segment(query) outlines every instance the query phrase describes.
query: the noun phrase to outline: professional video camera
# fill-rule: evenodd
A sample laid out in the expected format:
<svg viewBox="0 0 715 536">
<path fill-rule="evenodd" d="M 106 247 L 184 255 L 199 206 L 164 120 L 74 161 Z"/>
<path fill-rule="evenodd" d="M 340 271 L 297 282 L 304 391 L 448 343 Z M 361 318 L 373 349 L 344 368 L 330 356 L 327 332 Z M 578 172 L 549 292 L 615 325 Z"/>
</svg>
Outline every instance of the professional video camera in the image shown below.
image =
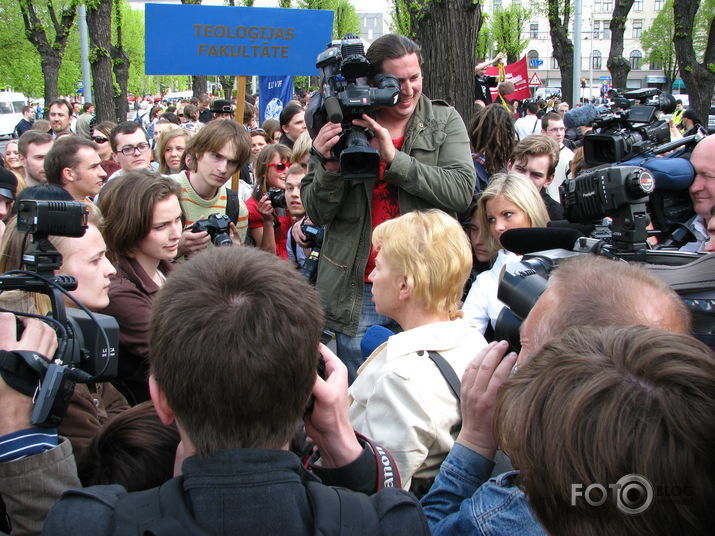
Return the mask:
<svg viewBox="0 0 715 536">
<path fill-rule="evenodd" d="M 319 258 L 324 238 L 324 226 L 315 226 L 307 224 L 305 220 L 301 223 L 301 230 L 306 238 L 306 242 L 311 249 L 311 253 L 305 262 L 302 269 L 302 273 L 308 282 L 314 285 L 316 281 Z"/>
<path fill-rule="evenodd" d="M 75 277 L 54 275 L 54 271 L 62 265 L 62 257 L 49 240 L 50 235 L 74 237 L 83 236 L 87 228 L 88 206 L 80 202 L 21 200 L 18 205 L 17 228 L 19 235 L 31 236 L 35 247 L 22 257 L 27 270 L 12 270 L 0 276 L 0 287 L 3 291 L 14 290 L 46 294 L 50 299 L 51 311 L 48 317 L 12 311 L 15 315 L 39 318 L 52 326 L 57 333 L 58 347 L 54 356 L 45 356 L 48 360 L 33 352 L 15 351 L 0 361 L 0 374 L 7 384 L 18 391 L 33 397 L 35 403 L 30 424 L 42 426 L 57 426 L 64 416 L 76 383 L 87 383 L 113 379 L 117 373 L 117 353 L 119 329 L 114 317 L 90 312 L 66 292 L 77 288 Z M 78 304 L 81 309 L 64 309 L 63 294 Z"/>
<path fill-rule="evenodd" d="M 311 99 L 306 117 L 311 136 L 313 140 L 322 127 L 328 122 L 341 123 L 343 129 L 338 142 L 333 148 L 331 160 L 340 162 L 342 176 L 346 179 L 358 180 L 376 178 L 379 171 L 379 153 L 369 145 L 368 136 L 372 135 L 369 130 L 352 124 L 353 119 L 362 119 L 363 114 L 373 115 L 378 107 L 387 106 L 396 106 L 399 100 L 400 82 L 392 75 L 374 73 L 370 64 L 365 56 L 364 47 L 361 40 L 356 35 L 348 34 L 341 40 L 332 42 L 325 51 L 318 56 L 316 65 L 321 71 L 320 93 Z M 366 81 L 371 75 L 374 87 L 368 86 Z"/>
<path fill-rule="evenodd" d="M 205 219 L 194 222 L 190 228 L 192 232 L 197 233 L 205 230 L 211 237 L 213 244 L 218 247 L 225 246 L 232 246 L 233 243 L 230 236 L 229 228 L 231 221 L 227 215 L 219 213 L 214 213 Z"/>
<path fill-rule="evenodd" d="M 593 130 L 585 135 L 583 142 L 585 160 L 589 166 L 619 162 L 647 152 L 652 152 L 657 146 L 670 141 L 670 133 L 668 123 L 655 117 L 658 110 L 671 114 L 675 109 L 675 98 L 654 88 L 645 88 L 627 92 L 622 95 L 616 92 L 610 94 L 614 101 L 614 106 L 623 110 L 616 112 L 609 111 L 602 114 L 593 121 Z"/>
</svg>

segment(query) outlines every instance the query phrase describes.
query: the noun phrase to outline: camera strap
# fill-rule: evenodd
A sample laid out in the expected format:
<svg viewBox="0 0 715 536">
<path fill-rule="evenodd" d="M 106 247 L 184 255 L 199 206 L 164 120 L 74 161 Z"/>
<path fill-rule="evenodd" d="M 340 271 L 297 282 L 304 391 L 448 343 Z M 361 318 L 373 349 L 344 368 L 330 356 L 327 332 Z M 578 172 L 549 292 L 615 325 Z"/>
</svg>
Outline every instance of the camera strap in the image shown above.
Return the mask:
<svg viewBox="0 0 715 536">
<path fill-rule="evenodd" d="M 13 389 L 27 396 L 32 397 L 38 389 L 39 383 L 45 372 L 49 364 L 43 356 L 34 352 L 17 350 L 12 352 L 4 351 L 0 351 L 0 374 L 5 382 Z"/>
<path fill-rule="evenodd" d="M 361 445 L 368 444 L 375 457 L 378 469 L 377 480 L 377 491 L 385 488 L 392 487 L 397 488 L 401 487 L 401 481 L 398 469 L 393 457 L 387 449 L 374 442 L 370 439 L 355 431 L 356 437 Z"/>
</svg>

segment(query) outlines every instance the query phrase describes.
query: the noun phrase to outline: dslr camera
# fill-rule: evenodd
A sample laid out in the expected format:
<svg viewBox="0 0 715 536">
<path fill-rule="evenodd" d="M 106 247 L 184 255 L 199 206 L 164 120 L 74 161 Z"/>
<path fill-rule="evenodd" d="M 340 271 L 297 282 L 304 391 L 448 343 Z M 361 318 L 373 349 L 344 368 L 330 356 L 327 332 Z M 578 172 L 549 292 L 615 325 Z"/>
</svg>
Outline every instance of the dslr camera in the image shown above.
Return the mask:
<svg viewBox="0 0 715 536">
<path fill-rule="evenodd" d="M 287 207 L 285 194 L 285 190 L 279 189 L 281 188 L 271 187 L 268 191 L 268 199 L 271 203 L 274 208 L 281 208 L 285 209 Z"/>
<path fill-rule="evenodd" d="M 63 419 L 76 383 L 91 383 L 116 378 L 118 364 L 117 355 L 119 328 L 114 317 L 91 312 L 82 306 L 78 309 L 65 309 L 63 295 L 78 287 L 75 277 L 53 274 L 62 264 L 62 257 L 49 240 L 49 236 L 82 237 L 87 229 L 88 206 L 82 202 L 21 200 L 18 205 L 17 226 L 18 235 L 32 236 L 34 248 L 23 255 L 23 262 L 27 269 L 10 271 L 0 275 L 0 289 L 5 290 L 19 290 L 47 295 L 51 305 L 48 317 L 13 311 L 16 316 L 34 316 L 51 325 L 57 333 L 58 347 L 54 356 L 40 356 L 34 352 L 16 351 L 0 360 L 0 375 L 10 387 L 34 399 L 31 425 L 56 427 Z"/>
<path fill-rule="evenodd" d="M 370 147 L 368 137 L 373 136 L 369 130 L 352 124 L 353 119 L 362 119 L 363 114 L 374 115 L 377 108 L 385 106 L 396 106 L 399 100 L 400 84 L 395 76 L 388 74 L 376 74 L 365 56 L 364 47 L 359 37 L 353 34 L 347 34 L 342 40 L 334 41 L 317 58 L 316 65 L 320 71 L 320 93 L 310 101 L 306 117 L 311 137 L 314 139 L 319 131 L 327 122 L 340 123 L 343 128 L 339 141 L 333 148 L 331 161 L 340 161 L 341 174 L 345 179 L 354 180 L 369 179 L 377 177 L 379 170 L 379 151 Z M 368 77 L 372 77 L 374 88 L 367 84 Z"/>
<path fill-rule="evenodd" d="M 218 247 L 227 246 L 231 246 L 233 243 L 230 236 L 229 226 L 231 222 L 229 217 L 225 214 L 215 213 L 205 219 L 194 222 L 190 228 L 192 232 L 196 233 L 206 231 L 211 237 L 213 244 Z"/>
</svg>

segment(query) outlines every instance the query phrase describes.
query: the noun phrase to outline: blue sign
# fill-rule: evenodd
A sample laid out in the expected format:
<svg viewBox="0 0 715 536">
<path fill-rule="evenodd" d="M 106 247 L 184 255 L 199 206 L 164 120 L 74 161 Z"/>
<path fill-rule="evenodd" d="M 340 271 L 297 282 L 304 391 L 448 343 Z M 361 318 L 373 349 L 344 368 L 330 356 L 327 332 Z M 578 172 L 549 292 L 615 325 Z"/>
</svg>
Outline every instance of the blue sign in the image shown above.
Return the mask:
<svg viewBox="0 0 715 536">
<path fill-rule="evenodd" d="M 145 74 L 158 75 L 311 75 L 316 73 L 315 62 L 317 56 L 332 39 L 333 11 L 294 9 L 188 5 L 145 4 Z"/>
<path fill-rule="evenodd" d="M 281 111 L 288 102 L 293 99 L 294 86 L 292 77 L 266 76 L 261 76 L 259 79 L 259 93 L 260 97 L 259 106 L 259 121 L 262 125 L 264 120 L 270 118 L 278 120 Z"/>
<path fill-rule="evenodd" d="M 609 76 L 600 76 L 599 79 L 603 81 L 607 81 L 611 80 L 611 77 Z"/>
<path fill-rule="evenodd" d="M 543 60 L 539 59 L 530 59 L 529 61 L 530 67 L 535 68 L 540 66 L 543 65 Z"/>
</svg>

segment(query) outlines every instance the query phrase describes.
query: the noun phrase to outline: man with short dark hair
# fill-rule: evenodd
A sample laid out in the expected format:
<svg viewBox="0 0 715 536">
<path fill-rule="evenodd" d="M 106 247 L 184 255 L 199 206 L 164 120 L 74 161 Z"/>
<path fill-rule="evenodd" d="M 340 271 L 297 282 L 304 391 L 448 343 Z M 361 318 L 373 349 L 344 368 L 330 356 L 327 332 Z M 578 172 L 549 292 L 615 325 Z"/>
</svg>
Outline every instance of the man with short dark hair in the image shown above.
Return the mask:
<svg viewBox="0 0 715 536">
<path fill-rule="evenodd" d="M 199 121 L 204 124 L 208 123 L 213 119 L 213 115 L 209 107 L 210 100 L 207 94 L 201 94 L 198 99 L 199 117 Z"/>
<path fill-rule="evenodd" d="M 18 138 L 27 131 L 31 129 L 34 123 L 35 115 L 35 111 L 32 106 L 28 105 L 23 108 L 23 117 L 18 123 L 15 127 L 13 134 L 13 138 Z"/>
<path fill-rule="evenodd" d="M 51 126 L 53 139 L 55 138 L 72 133 L 70 126 L 73 115 L 73 106 L 67 101 L 63 99 L 57 99 L 50 103 L 48 116 Z"/>
<path fill-rule="evenodd" d="M 95 196 L 101 188 L 107 175 L 101 166 L 101 159 L 98 153 L 98 146 L 92 141 L 76 136 L 64 136 L 55 142 L 51 150 L 47 153 L 44 164 L 47 182 L 51 184 L 55 184 L 62 187 L 69 192 L 76 201 L 83 201 L 87 198 Z"/>
<path fill-rule="evenodd" d="M 44 159 L 51 148 L 53 144 L 53 138 L 50 134 L 33 130 L 29 130 L 22 135 L 18 141 L 18 150 L 20 158 L 25 168 L 25 177 L 27 187 L 36 186 L 47 182 L 44 167 Z"/>
<path fill-rule="evenodd" d="M 514 124 L 514 127 L 520 140 L 525 138 L 526 136 L 539 133 L 540 129 L 539 119 L 537 115 L 539 108 L 538 104 L 534 101 L 529 101 L 526 106 L 526 115 L 516 120 Z"/>
<path fill-rule="evenodd" d="M 364 181 L 347 181 L 341 173 L 340 163 L 331 159 L 331 151 L 338 141 L 343 128 L 341 124 L 327 122 L 315 136 L 308 174 L 303 178 L 301 195 L 308 217 L 318 225 L 327 225 L 316 283 L 326 306 L 328 327 L 337 333 L 338 353 L 348 366 L 352 380 L 363 360 L 360 351 L 360 340 L 370 325 L 393 325 L 392 320 L 375 312 L 368 275 L 373 269 L 376 252 L 371 246 L 371 231 L 380 223 L 414 210 L 437 208 L 453 215 L 466 210 L 473 196 L 476 176 L 465 125 L 456 110 L 441 100 L 432 101 L 422 93 L 422 74 L 420 47 L 407 37 L 389 33 L 374 41 L 365 55 L 376 73 L 392 74 L 401 85 L 397 105 L 380 107 L 373 118 L 366 115 L 353 121 L 356 126 L 366 128 L 374 133 L 370 144 L 379 154 L 380 163 L 375 178 Z"/>
<path fill-rule="evenodd" d="M 132 121 L 125 121 L 115 126 L 110 135 L 110 141 L 113 153 L 114 160 L 120 165 L 120 169 L 110 176 L 109 180 L 125 172 L 141 169 L 146 169 L 154 172 L 158 166 L 152 164 L 152 154 L 148 136 L 142 126 Z"/>
<path fill-rule="evenodd" d="M 145 492 L 129 493 L 117 486 L 96 486 L 66 493 L 50 512 L 44 527 L 45 534 L 108 535 L 116 531 L 161 533 L 262 534 L 306 535 L 317 534 L 430 534 L 415 498 L 399 489 L 383 489 L 371 497 L 330 488 L 316 480 L 287 447 L 301 418 L 322 459 L 322 468 L 315 469 L 325 483 L 346 484 L 359 491 L 375 492 L 375 452 L 367 442 L 359 443 L 347 417 L 347 375 L 344 367 L 326 347 L 318 345 L 324 317 L 317 294 L 288 263 L 255 248 L 216 248 L 194 258 L 175 270 L 155 297 L 150 330 L 149 385 L 154 406 L 165 425 L 175 422 L 182 440 L 181 475 L 160 487 Z M 316 374 L 321 354 L 325 364 L 325 381 Z M 312 410 L 305 410 L 313 394 Z M 161 505 L 152 513 L 149 504 Z"/>
<path fill-rule="evenodd" d="M 554 179 L 554 175 L 558 162 L 559 156 L 557 143 L 549 137 L 539 134 L 532 134 L 518 142 L 513 151 L 511 159 L 507 165 L 507 169 L 525 175 L 533 182 L 544 201 L 550 220 L 563 220 L 563 209 L 560 204 L 547 194 L 546 189 Z"/>
<path fill-rule="evenodd" d="M 541 118 L 541 133 L 555 140 L 559 146 L 559 159 L 554 176 L 553 180 L 547 187 L 547 193 L 556 201 L 561 202 L 559 188 L 570 175 L 570 164 L 574 156 L 573 150 L 567 145 L 567 141 L 565 137 L 566 129 L 561 115 L 554 112 L 549 112 Z"/>
</svg>

